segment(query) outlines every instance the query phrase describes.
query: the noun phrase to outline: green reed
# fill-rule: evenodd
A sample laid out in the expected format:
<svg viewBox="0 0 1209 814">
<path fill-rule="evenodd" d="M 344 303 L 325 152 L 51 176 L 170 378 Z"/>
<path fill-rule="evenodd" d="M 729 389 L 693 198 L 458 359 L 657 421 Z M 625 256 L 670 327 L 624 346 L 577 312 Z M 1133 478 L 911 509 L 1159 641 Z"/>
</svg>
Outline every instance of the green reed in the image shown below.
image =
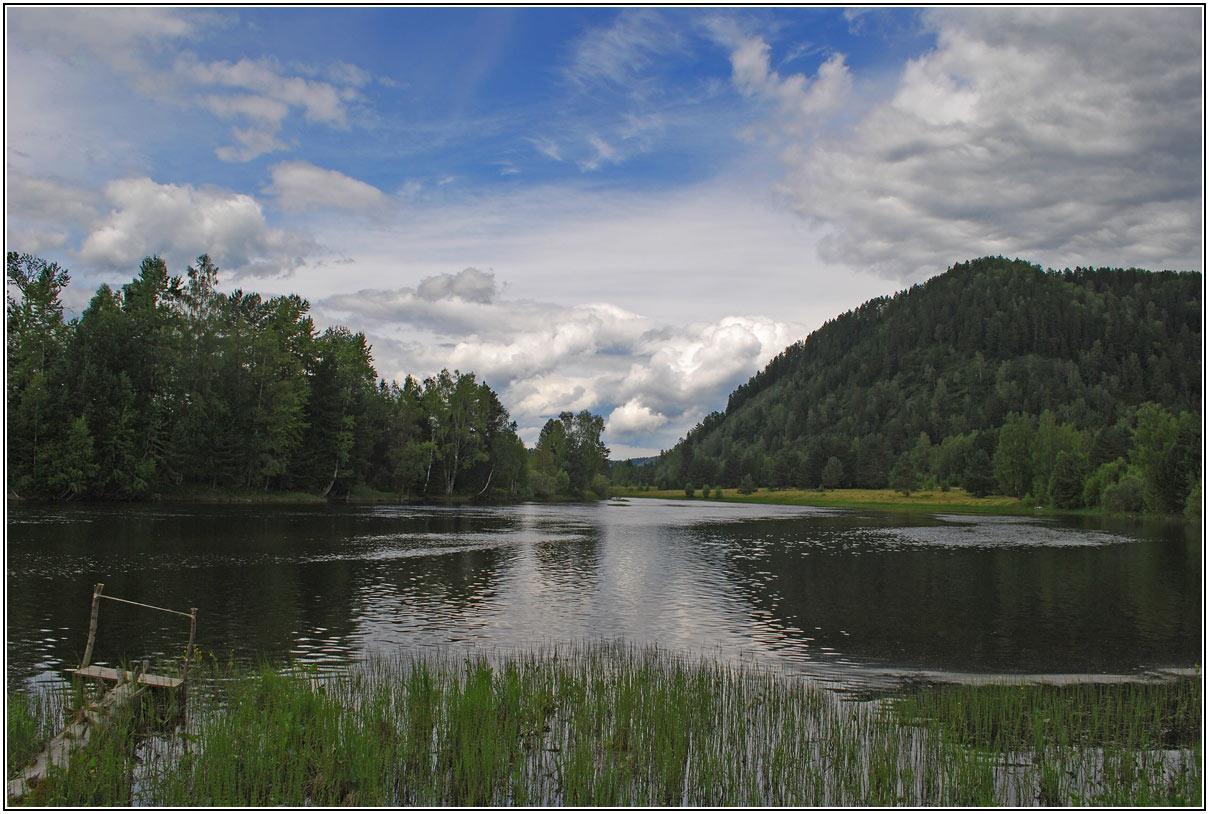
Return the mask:
<svg viewBox="0 0 1209 814">
<path fill-rule="evenodd" d="M 49 708 L 52 696 L 42 694 L 10 693 L 7 698 L 6 731 L 6 758 L 7 776 L 11 777 L 22 770 L 54 733 L 53 728 L 58 725 L 60 716 L 53 714 Z"/>
<path fill-rule="evenodd" d="M 612 643 L 548 647 L 521 654 L 443 652 L 429 657 L 381 658 L 335 675 L 304 669 L 200 677 L 191 699 L 187 727 L 147 736 L 133 767 L 120 737 L 140 734 L 119 728 L 97 746 L 96 762 L 76 764 L 51 795 L 39 790 L 38 803 L 71 805 L 248 806 L 655 806 L 1200 805 L 1200 682 L 1102 687 L 923 687 L 873 701 L 851 701 L 796 677 L 745 665 L 736 665 Z M 14 715 L 37 718 L 10 705 L 10 746 Z M 106 759 L 114 763 L 99 780 L 94 770 Z"/>
</svg>

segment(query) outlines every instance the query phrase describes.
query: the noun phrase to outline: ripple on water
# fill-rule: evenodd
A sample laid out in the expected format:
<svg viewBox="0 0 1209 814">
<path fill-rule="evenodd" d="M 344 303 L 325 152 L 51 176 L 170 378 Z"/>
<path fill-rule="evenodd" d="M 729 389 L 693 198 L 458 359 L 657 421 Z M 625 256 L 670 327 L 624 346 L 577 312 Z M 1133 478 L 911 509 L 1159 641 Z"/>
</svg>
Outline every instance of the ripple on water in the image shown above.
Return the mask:
<svg viewBox="0 0 1209 814">
<path fill-rule="evenodd" d="M 1099 547 L 1133 542 L 1131 538 L 1117 534 L 1096 530 L 1075 530 L 1033 518 L 1011 517 L 972 518 L 963 516 L 943 515 L 936 518 L 945 522 L 941 525 L 899 527 L 879 530 L 890 542 L 910 546 L 931 546 L 957 548 L 1042 547 Z"/>
</svg>

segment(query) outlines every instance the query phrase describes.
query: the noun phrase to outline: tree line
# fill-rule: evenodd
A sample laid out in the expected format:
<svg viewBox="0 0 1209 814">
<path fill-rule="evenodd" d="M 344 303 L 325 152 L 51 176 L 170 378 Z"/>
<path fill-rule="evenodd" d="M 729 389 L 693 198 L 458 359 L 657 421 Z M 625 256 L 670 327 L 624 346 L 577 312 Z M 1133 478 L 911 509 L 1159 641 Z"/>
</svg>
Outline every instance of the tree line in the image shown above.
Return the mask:
<svg viewBox="0 0 1209 814">
<path fill-rule="evenodd" d="M 6 254 L 8 491 L 22 496 L 134 499 L 201 488 L 244 491 L 301 491 L 329 497 L 347 497 L 364 488 L 405 498 L 518 499 L 532 495 L 582 497 L 599 484 L 608 453 L 598 438 L 604 422 L 587 414 L 549 422 L 572 430 L 573 443 L 544 458 L 527 450 L 496 393 L 472 374 L 445 370 L 422 381 L 409 376 L 402 384 L 378 379 L 365 335 L 340 326 L 316 331 L 307 301 L 293 294 L 265 299 L 254 293 L 217 290 L 219 270 L 205 254 L 182 277 L 172 276 L 160 257 L 145 258 L 135 279 L 117 289 L 102 285 L 78 319 L 65 321 L 60 295 L 70 280 L 67 270 L 29 254 Z"/>
<path fill-rule="evenodd" d="M 1023 261 L 992 257 L 955 265 L 948 272 L 891 297 L 880 297 L 836 318 L 785 351 L 730 396 L 725 412 L 710 414 L 677 445 L 647 465 L 614 468 L 615 479 L 679 489 L 685 482 L 733 487 L 876 488 L 964 487 L 978 494 L 1005 493 L 1061 508 L 1103 507 L 1118 511 L 1178 512 L 1194 502 L 1199 513 L 1201 481 L 1201 274 L 1127 269 L 1045 270 Z"/>
</svg>

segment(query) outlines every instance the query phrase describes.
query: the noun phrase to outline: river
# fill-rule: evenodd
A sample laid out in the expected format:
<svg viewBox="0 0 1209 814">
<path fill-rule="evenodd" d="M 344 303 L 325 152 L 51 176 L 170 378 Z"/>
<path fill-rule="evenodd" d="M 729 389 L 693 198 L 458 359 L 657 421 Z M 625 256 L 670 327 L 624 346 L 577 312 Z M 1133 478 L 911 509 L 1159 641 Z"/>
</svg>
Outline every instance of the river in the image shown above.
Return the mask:
<svg viewBox="0 0 1209 814">
<path fill-rule="evenodd" d="M 356 506 L 9 504 L 6 527 L 6 680 L 9 688 L 56 680 L 79 662 L 87 635 L 92 585 L 102 581 L 106 594 L 175 609 L 199 608 L 197 643 L 207 659 L 306 663 L 338 668 L 376 654 L 458 646 L 503 651 L 559 642 L 613 639 L 717 658 L 769 663 L 842 687 L 878 686 L 908 678 L 962 679 L 1004 675 L 1134 677 L 1195 667 L 1202 651 L 1200 533 L 1175 525 L 1102 520 L 902 514 L 869 511 L 636 499 L 584 504 L 463 508 Z M 93 663 L 111 664 L 181 654 L 188 632 L 188 620 L 103 601 Z"/>
</svg>

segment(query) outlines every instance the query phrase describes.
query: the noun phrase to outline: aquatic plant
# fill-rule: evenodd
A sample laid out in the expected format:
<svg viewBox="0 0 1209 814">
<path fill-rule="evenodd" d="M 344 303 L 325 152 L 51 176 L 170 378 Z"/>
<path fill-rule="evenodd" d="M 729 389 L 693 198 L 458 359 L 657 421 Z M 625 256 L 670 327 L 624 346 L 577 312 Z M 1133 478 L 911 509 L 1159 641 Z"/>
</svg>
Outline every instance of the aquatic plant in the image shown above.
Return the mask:
<svg viewBox="0 0 1209 814">
<path fill-rule="evenodd" d="M 187 728 L 143 736 L 133 765 L 117 745 L 98 744 L 117 765 L 101 780 L 76 765 L 45 800 L 59 803 L 239 806 L 653 806 L 1200 805 L 1202 768 L 1200 680 L 1154 684 L 1040 686 L 917 686 L 879 697 L 842 696 L 787 673 L 616 643 L 549 646 L 517 653 L 446 650 L 437 654 L 377 658 L 335 674 L 304 667 L 229 675 L 215 669 L 192 693 Z"/>
</svg>

